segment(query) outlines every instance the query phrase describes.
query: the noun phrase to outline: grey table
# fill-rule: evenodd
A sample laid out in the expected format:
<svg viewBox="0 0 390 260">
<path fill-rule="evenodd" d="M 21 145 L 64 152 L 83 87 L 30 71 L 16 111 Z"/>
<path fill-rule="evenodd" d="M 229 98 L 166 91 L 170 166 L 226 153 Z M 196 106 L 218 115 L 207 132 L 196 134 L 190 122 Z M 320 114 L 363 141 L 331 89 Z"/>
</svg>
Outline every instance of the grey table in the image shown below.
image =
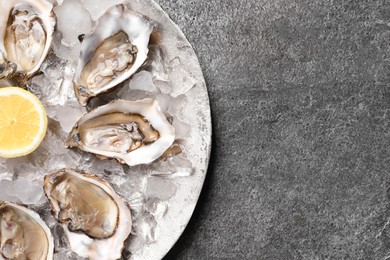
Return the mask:
<svg viewBox="0 0 390 260">
<path fill-rule="evenodd" d="M 185 232 L 165 259 L 390 259 L 390 22 L 390 1 L 336 0 L 210 0 L 195 1 L 177 0 L 158 1 L 185 33 L 198 55 L 208 86 L 210 96 L 214 131 L 213 149 L 207 179 L 195 212 Z"/>
</svg>

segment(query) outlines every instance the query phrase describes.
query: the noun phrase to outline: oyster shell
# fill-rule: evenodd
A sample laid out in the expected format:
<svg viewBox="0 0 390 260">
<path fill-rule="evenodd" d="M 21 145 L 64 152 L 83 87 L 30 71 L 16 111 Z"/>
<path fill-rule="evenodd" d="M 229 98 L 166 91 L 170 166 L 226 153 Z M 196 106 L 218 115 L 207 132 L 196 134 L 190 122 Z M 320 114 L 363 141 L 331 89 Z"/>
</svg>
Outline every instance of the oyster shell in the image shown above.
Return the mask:
<svg viewBox="0 0 390 260">
<path fill-rule="evenodd" d="M 99 18 L 94 32 L 84 37 L 82 41 L 80 55 L 74 78 L 74 87 L 76 95 L 80 103 L 85 106 L 90 98 L 100 94 L 109 90 L 121 83 L 133 75 L 145 62 L 149 51 L 148 46 L 150 36 L 153 30 L 154 26 L 147 18 L 140 14 L 130 11 L 123 5 L 116 5 L 106 11 L 106 13 Z"/>
<path fill-rule="evenodd" d="M 39 216 L 38 214 L 22 206 L 2 201 L 0 201 L 0 259 L 23 259 L 46 260 L 53 259 L 53 253 L 54 247 L 53 238 L 49 229 Z"/>
<path fill-rule="evenodd" d="M 175 130 L 170 124 L 160 109 L 156 100 L 148 98 L 143 100 L 135 101 L 118 100 L 112 103 L 100 107 L 81 117 L 69 135 L 66 145 L 69 147 L 77 147 L 84 151 L 96 154 L 103 158 L 116 158 L 120 163 L 125 163 L 131 166 L 150 163 L 157 159 L 173 144 L 175 136 Z"/>
<path fill-rule="evenodd" d="M 5 79 L 17 76 L 21 78 L 28 78 L 38 71 L 40 67 L 47 55 L 51 45 L 54 29 L 56 23 L 53 10 L 53 5 L 45 0 L 1 0 L 0 5 L 0 79 Z"/>
<path fill-rule="evenodd" d="M 68 238 L 71 249 L 79 255 L 94 260 L 99 260 L 103 259 L 108 260 L 120 258 L 124 243 L 131 231 L 132 226 L 132 222 L 130 210 L 123 199 L 116 194 L 109 184 L 93 175 L 89 174 L 83 174 L 68 168 L 66 168 L 45 176 L 44 185 L 44 190 L 50 201 L 52 212 L 54 216 L 62 225 Z"/>
</svg>

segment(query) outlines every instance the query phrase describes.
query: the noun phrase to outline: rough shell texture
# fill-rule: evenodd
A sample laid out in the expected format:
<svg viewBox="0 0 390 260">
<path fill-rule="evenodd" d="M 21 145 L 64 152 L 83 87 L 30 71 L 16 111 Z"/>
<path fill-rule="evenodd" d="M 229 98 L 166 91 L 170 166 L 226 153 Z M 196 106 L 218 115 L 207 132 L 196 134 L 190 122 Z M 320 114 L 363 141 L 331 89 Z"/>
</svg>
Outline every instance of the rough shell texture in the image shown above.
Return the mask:
<svg viewBox="0 0 390 260">
<path fill-rule="evenodd" d="M 0 248 L 0 259 L 25 259 L 48 260 L 53 259 L 53 253 L 54 247 L 53 238 L 50 230 L 38 214 L 22 206 L 2 201 L 0 201 L 0 239 L 1 243 Z"/>
<path fill-rule="evenodd" d="M 68 168 L 66 168 L 45 176 L 44 187 L 45 192 L 50 200 L 52 211 L 54 216 L 62 225 L 68 238 L 71 249 L 79 255 L 94 260 L 106 259 L 111 260 L 120 258 L 124 243 L 130 234 L 132 226 L 132 220 L 130 210 L 124 200 L 119 196 L 116 193 L 107 182 L 91 174 L 78 172 Z M 102 234 L 99 230 L 108 230 L 108 233 Z M 116 215 L 114 220 L 112 216 L 113 211 Z M 116 225 L 112 229 L 112 224 Z"/>
<path fill-rule="evenodd" d="M 53 10 L 53 5 L 45 0 L 8 0 L 0 2 L 0 77 L 5 78 L 10 78 L 16 74 L 20 77 L 29 77 L 38 71 L 46 57 L 50 49 L 56 22 Z"/>
<path fill-rule="evenodd" d="M 107 12 L 99 18 L 94 32 L 84 37 L 82 42 L 80 55 L 74 78 L 74 84 L 75 92 L 80 104 L 86 105 L 90 98 L 100 94 L 109 90 L 131 77 L 145 62 L 149 51 L 148 47 L 149 39 L 155 25 L 141 14 L 130 11 L 123 5 L 117 5 L 105 11 Z M 122 33 L 124 37 L 115 37 Z M 95 84 L 95 82 L 100 82 L 100 84 Z M 129 59 L 125 59 L 126 55 Z"/>
<path fill-rule="evenodd" d="M 84 151 L 96 154 L 108 158 L 114 158 L 123 163 L 125 163 L 131 166 L 150 163 L 157 159 L 173 144 L 175 137 L 175 130 L 172 125 L 168 122 L 165 116 L 161 111 L 157 101 L 153 99 L 148 98 L 137 101 L 118 100 L 114 102 L 98 108 L 83 116 L 78 122 L 69 135 L 66 145 L 69 147 L 77 147 Z M 87 123 L 95 118 L 107 115 L 112 115 L 117 113 L 136 115 L 142 116 L 150 125 L 152 129 L 158 132 L 158 138 L 154 141 L 150 143 L 145 143 L 135 150 L 129 151 L 123 150 L 125 151 L 112 151 L 104 150 L 99 148 L 101 143 L 111 142 L 111 138 L 119 139 L 115 125 L 118 123 L 110 124 L 106 122 L 101 126 L 111 128 L 112 128 L 116 136 L 105 137 L 98 140 L 98 145 L 92 145 L 81 138 L 80 129 Z M 146 135 L 141 132 L 142 137 Z M 124 143 L 121 139 L 121 145 Z"/>
</svg>

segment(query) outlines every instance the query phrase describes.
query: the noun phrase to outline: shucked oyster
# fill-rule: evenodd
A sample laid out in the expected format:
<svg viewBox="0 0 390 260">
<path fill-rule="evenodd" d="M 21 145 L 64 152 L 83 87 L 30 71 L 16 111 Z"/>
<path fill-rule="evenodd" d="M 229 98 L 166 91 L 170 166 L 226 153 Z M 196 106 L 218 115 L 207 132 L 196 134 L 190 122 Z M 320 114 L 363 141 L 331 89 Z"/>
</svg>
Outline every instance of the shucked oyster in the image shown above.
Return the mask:
<svg viewBox="0 0 390 260">
<path fill-rule="evenodd" d="M 111 89 L 127 79 L 135 73 L 144 63 L 147 58 L 149 41 L 154 25 L 143 16 L 129 10 L 123 5 L 118 5 L 111 8 L 102 16 L 98 20 L 95 31 L 91 34 L 84 37 L 81 46 L 81 51 L 74 78 L 74 84 L 75 92 L 80 104 L 85 105 L 90 98 Z"/>
<path fill-rule="evenodd" d="M 47 55 L 51 45 L 55 25 L 55 21 L 52 4 L 44 0 L 0 0 L 0 79 L 6 79 L 14 76 L 18 76 L 22 78 L 28 78 L 38 71 L 40 67 Z"/>
<path fill-rule="evenodd" d="M 112 260 L 120 258 L 124 243 L 131 231 L 132 223 L 130 210 L 122 198 L 118 196 L 109 184 L 93 175 L 89 174 L 82 174 L 70 169 L 66 168 L 45 176 L 44 185 L 44 190 L 50 201 L 52 210 L 54 216 L 62 225 L 68 237 L 69 243 L 72 250 L 82 257 L 92 260 Z"/>
<path fill-rule="evenodd" d="M 38 214 L 24 207 L 6 202 L 0 201 L 0 259 L 13 259 L 22 260 L 26 259 L 43 260 L 51 260 L 53 256 L 54 245 L 52 236 L 49 229 L 41 219 Z"/>
<path fill-rule="evenodd" d="M 96 154 L 104 158 L 116 158 L 119 162 L 128 164 L 130 166 L 149 163 L 160 157 L 173 143 L 175 136 L 175 131 L 161 111 L 156 100 L 150 98 L 137 101 L 118 100 L 114 102 L 98 108 L 83 116 L 78 122 L 71 132 L 66 143 L 68 147 L 77 147 L 85 151 Z"/>
</svg>

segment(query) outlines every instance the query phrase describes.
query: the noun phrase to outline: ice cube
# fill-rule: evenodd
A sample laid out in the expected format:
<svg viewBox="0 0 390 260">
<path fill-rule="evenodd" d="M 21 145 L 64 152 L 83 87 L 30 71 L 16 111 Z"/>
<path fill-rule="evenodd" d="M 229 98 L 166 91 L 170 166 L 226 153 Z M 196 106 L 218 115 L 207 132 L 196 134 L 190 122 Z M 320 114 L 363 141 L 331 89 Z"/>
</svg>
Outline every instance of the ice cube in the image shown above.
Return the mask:
<svg viewBox="0 0 390 260">
<path fill-rule="evenodd" d="M 145 207 L 145 209 L 154 216 L 157 220 L 164 217 L 166 213 L 168 208 L 168 204 L 158 199 L 150 199 L 146 202 Z"/>
<path fill-rule="evenodd" d="M 130 208 L 137 213 L 139 213 L 143 211 L 144 209 L 145 199 L 146 201 L 144 194 L 141 192 L 133 192 L 128 198 L 127 196 L 127 200 L 129 203 Z"/>
<path fill-rule="evenodd" d="M 0 180 L 4 180 L 5 179 L 10 178 L 11 175 L 9 171 L 8 170 L 7 166 L 2 162 L 0 162 Z"/>
<path fill-rule="evenodd" d="M 61 68 L 65 66 L 66 66 L 66 61 L 62 60 L 58 60 L 56 56 L 52 55 L 49 55 L 45 62 L 41 65 L 43 66 L 41 67 L 45 75 L 49 80 L 54 81 L 59 80 L 63 78 L 62 70 L 58 70 Z"/>
<path fill-rule="evenodd" d="M 145 71 L 141 71 L 133 76 L 129 83 L 129 88 L 132 90 L 140 90 L 149 92 L 153 93 L 157 93 L 159 91 L 158 90 L 153 81 L 151 72 Z"/>
<path fill-rule="evenodd" d="M 117 92 L 117 98 L 134 101 L 146 98 L 154 98 L 159 91 L 152 79 L 152 75 L 147 71 L 142 71 L 133 76 L 128 82 L 129 83 L 125 82 L 123 87 Z"/>
<path fill-rule="evenodd" d="M 188 103 L 187 98 L 185 95 L 180 95 L 175 98 L 172 99 L 172 103 L 171 101 L 167 110 L 168 114 L 169 114 L 181 120 L 187 122 L 185 121 L 189 119 L 187 117 L 183 112 Z"/>
<path fill-rule="evenodd" d="M 61 42 L 64 46 L 69 47 L 74 47 L 79 41 L 79 35 L 86 34 L 90 33 L 92 29 L 93 24 L 89 13 L 80 2 L 79 0 L 66 0 L 61 5 L 54 8 L 57 18 L 57 31 L 61 33 L 62 37 Z M 95 1 L 98 3 L 99 1 Z"/>
<path fill-rule="evenodd" d="M 77 99 L 74 91 L 73 84 L 72 80 L 68 78 L 64 78 L 62 82 L 61 83 L 60 87 L 57 92 L 57 100 L 56 98 L 57 105 L 62 106 L 69 105 L 77 102 Z M 67 69 L 67 67 L 65 67 L 64 70 L 65 72 Z"/>
<path fill-rule="evenodd" d="M 66 149 L 64 142 L 67 138 L 67 133 L 62 130 L 61 125 L 58 121 L 49 118 L 48 130 L 45 137 L 43 141 L 36 151 L 27 157 L 34 163 L 39 164 L 39 176 L 54 171 L 58 170 L 65 167 L 76 168 L 83 164 L 87 163 L 84 157 L 84 153 L 80 153 L 76 150 Z"/>
<path fill-rule="evenodd" d="M 151 74 L 153 78 L 154 85 L 164 94 L 169 94 L 171 91 L 171 86 L 169 82 L 169 77 L 167 73 L 167 70 L 164 65 L 165 63 L 163 56 L 164 56 L 160 46 L 159 45 L 151 44 L 153 45 L 149 45 L 149 61 L 148 59 L 149 64 L 145 67 L 145 70 L 149 71 Z"/>
<path fill-rule="evenodd" d="M 176 58 L 171 61 L 170 62 L 170 71 L 169 76 L 172 87 L 171 95 L 174 97 L 187 93 L 191 88 L 195 86 L 196 82 L 195 78 L 192 75 L 185 67 L 185 65 L 181 62 L 179 58 Z"/>
<path fill-rule="evenodd" d="M 124 0 L 98 0 L 100 1 L 94 0 L 82 0 L 83 3 L 85 7 L 88 11 L 92 19 L 95 21 L 103 14 L 107 11 L 106 10 L 115 5 L 125 2 Z"/>
<path fill-rule="evenodd" d="M 70 47 L 63 45 L 62 41 L 62 37 L 60 32 L 55 32 L 53 40 L 53 49 L 56 56 L 62 59 L 70 61 L 72 64 L 76 64 L 77 61 L 79 57 L 81 47 L 81 43 L 76 41 L 72 47 Z"/>
<path fill-rule="evenodd" d="M 135 253 L 139 251 L 143 248 L 144 244 L 143 240 L 139 237 L 137 236 L 131 235 L 129 241 L 129 242 L 127 246 L 127 250 L 131 252 L 131 253 Z"/>
<path fill-rule="evenodd" d="M 125 181 L 121 183 L 118 187 L 117 191 L 128 199 L 130 200 L 135 199 L 136 201 L 139 196 L 139 194 L 143 194 L 144 189 L 145 190 L 147 179 L 148 176 L 146 171 L 144 170 L 139 170 L 142 168 L 132 167 L 134 168 L 125 167 Z M 132 204 L 132 202 L 129 203 Z"/>
<path fill-rule="evenodd" d="M 146 91 L 138 90 L 131 90 L 129 86 L 127 85 L 126 85 L 117 93 L 117 97 L 123 99 L 133 101 L 140 100 L 146 98 L 152 98 L 155 96 L 151 93 Z"/>
<path fill-rule="evenodd" d="M 39 75 L 34 77 L 31 81 L 27 86 L 29 90 L 38 96 L 43 104 L 47 106 L 53 106 L 64 105 L 70 102 L 75 102 L 76 98 L 74 94 L 72 79 L 74 71 L 74 67 L 64 60 L 60 60 L 54 55 L 50 55 L 47 60 L 43 63 L 42 68 L 44 74 Z"/>
<path fill-rule="evenodd" d="M 34 205 L 38 203 L 44 196 L 42 186 L 34 182 L 29 181 L 24 178 L 20 178 L 15 180 L 4 180 L 0 181 L 0 200 L 8 201 L 16 203 L 21 203 L 26 205 L 30 205 L 30 204 Z"/>
<path fill-rule="evenodd" d="M 62 130 L 66 132 L 66 133 L 70 133 L 70 132 L 80 118 L 87 111 L 83 107 L 75 105 L 76 106 L 54 106 L 49 108 L 48 110 L 50 110 L 50 114 L 53 114 L 53 118 L 57 120 L 60 123 Z"/>
<path fill-rule="evenodd" d="M 146 68 L 151 72 L 154 78 L 154 79 L 163 80 L 168 80 L 169 78 L 166 67 L 165 66 L 164 54 L 162 49 L 160 45 L 156 44 L 150 44 L 149 47 L 149 51 L 148 55 L 150 59 L 148 60 L 148 64 Z"/>
<path fill-rule="evenodd" d="M 181 155 L 174 156 L 168 160 L 170 163 L 176 166 L 176 176 L 180 176 L 182 177 L 191 175 L 193 171 L 193 167 L 192 162 L 184 155 L 186 154 L 179 154 Z"/>
<path fill-rule="evenodd" d="M 46 92 L 46 87 L 44 86 L 52 86 L 53 89 L 58 88 L 59 88 L 60 82 L 57 82 L 54 86 L 51 81 L 43 74 L 40 74 L 42 75 L 35 76 L 28 85 L 27 87 L 29 91 L 36 95 L 41 101 L 44 105 L 48 105 L 51 101 L 50 100 L 52 97 L 52 92 Z"/>
<path fill-rule="evenodd" d="M 157 87 L 161 92 L 161 93 L 166 94 L 170 94 L 172 90 L 171 86 L 168 81 L 164 80 L 154 79 L 154 82 Z"/>
<path fill-rule="evenodd" d="M 176 192 L 176 185 L 169 179 L 164 178 L 162 177 L 158 177 L 152 176 L 147 179 L 146 191 L 145 193 L 148 198 L 155 198 L 163 200 L 167 200 L 173 196 Z"/>
<path fill-rule="evenodd" d="M 161 94 L 158 94 L 154 95 L 154 99 L 156 99 L 160 108 L 163 113 L 167 113 L 166 112 L 172 99 L 170 95 L 159 93 Z"/>
<path fill-rule="evenodd" d="M 182 147 L 183 153 L 174 156 L 167 159 L 156 162 L 152 165 L 152 169 L 150 175 L 153 176 L 161 176 L 173 178 L 176 177 L 185 177 L 190 176 L 193 172 L 193 167 L 192 163 L 185 155 L 184 147 L 183 149 Z"/>
<path fill-rule="evenodd" d="M 158 228 L 156 220 L 153 215 L 152 215 L 148 213 L 144 213 L 141 218 L 140 216 L 138 219 L 135 223 L 134 227 L 137 237 L 141 239 L 144 243 L 149 244 L 155 242 L 159 237 L 159 228 Z"/>
<path fill-rule="evenodd" d="M 174 119 L 173 117 L 172 125 L 175 129 L 175 138 L 177 139 L 181 139 L 185 140 L 187 139 L 189 135 L 191 130 L 191 126 L 175 117 Z"/>
</svg>

